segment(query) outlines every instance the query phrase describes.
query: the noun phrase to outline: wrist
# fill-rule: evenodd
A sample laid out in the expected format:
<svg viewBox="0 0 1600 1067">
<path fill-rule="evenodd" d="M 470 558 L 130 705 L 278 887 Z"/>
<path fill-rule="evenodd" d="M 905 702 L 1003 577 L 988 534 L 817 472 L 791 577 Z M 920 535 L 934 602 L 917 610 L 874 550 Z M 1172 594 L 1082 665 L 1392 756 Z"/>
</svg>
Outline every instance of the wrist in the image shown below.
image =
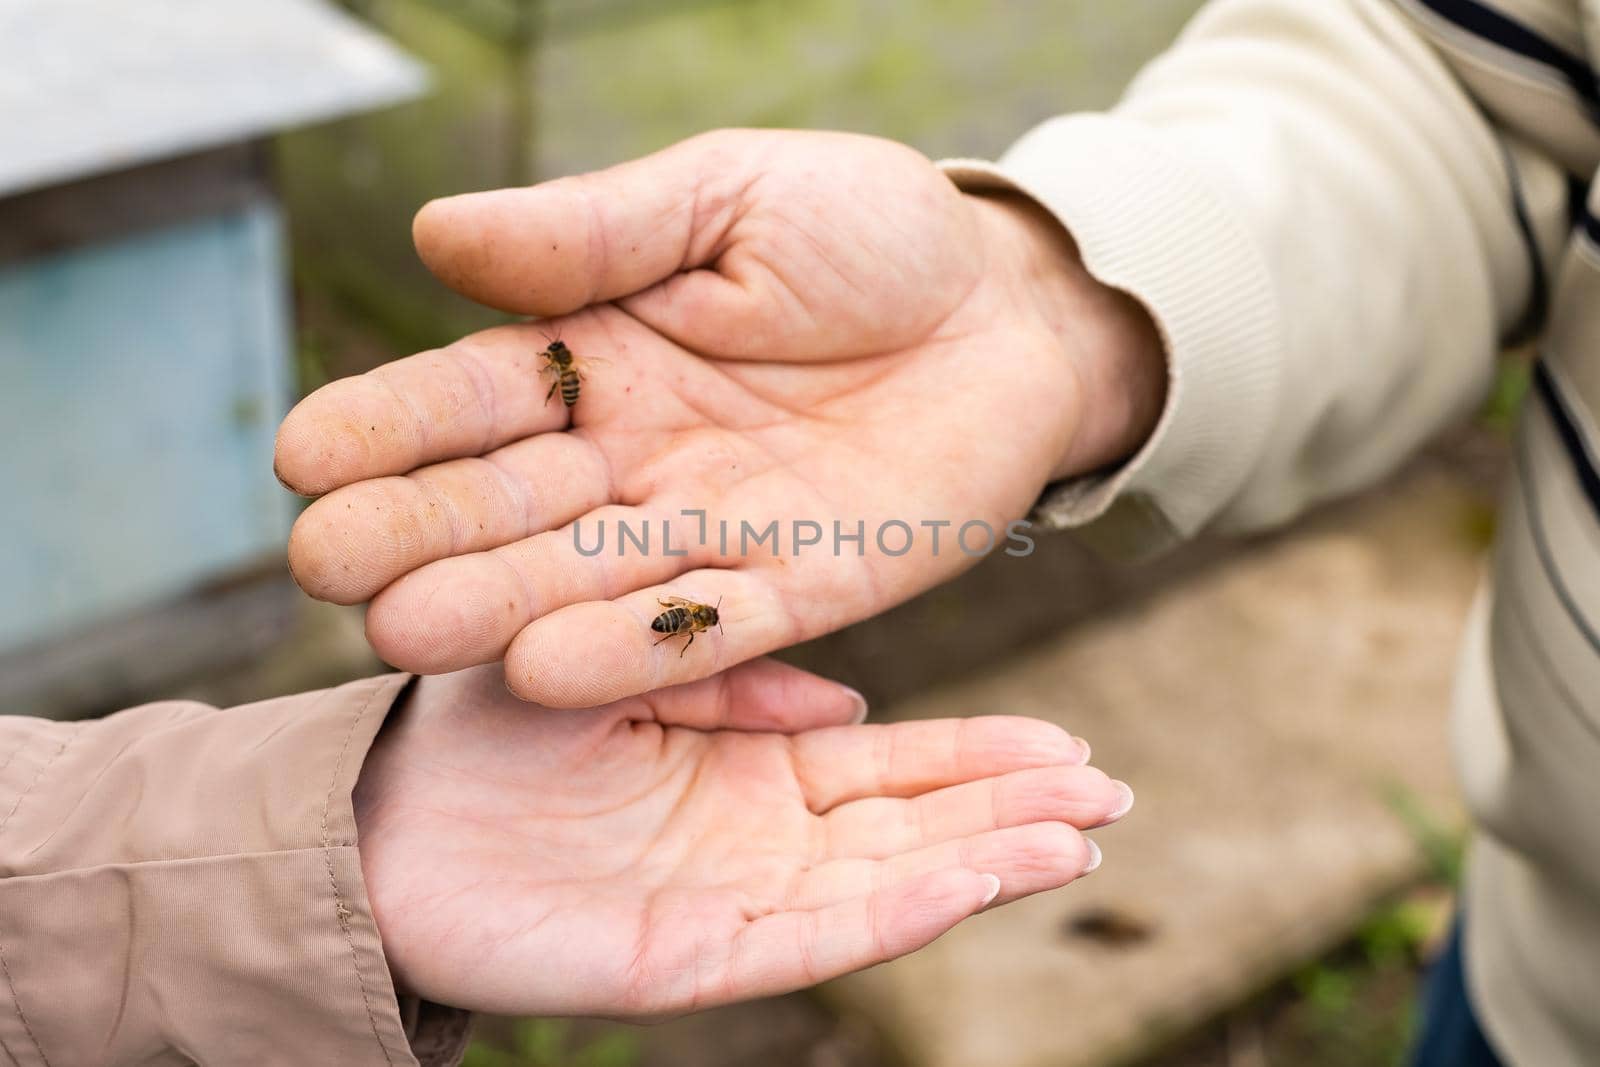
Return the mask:
<svg viewBox="0 0 1600 1067">
<path fill-rule="evenodd" d="M 1053 216 L 1025 195 L 988 193 L 969 196 L 987 225 L 998 231 L 999 246 L 1012 250 L 1011 271 L 1027 305 L 1035 309 L 1052 335 L 1060 339 L 1078 384 L 1077 404 L 1062 403 L 1063 417 L 1075 421 L 1049 476 L 1051 482 L 1082 475 L 1116 464 L 1135 454 L 1153 431 L 1166 401 L 1168 370 L 1162 339 L 1148 311 L 1131 295 L 1098 282 L 1085 268 L 1070 233 Z"/>
</svg>

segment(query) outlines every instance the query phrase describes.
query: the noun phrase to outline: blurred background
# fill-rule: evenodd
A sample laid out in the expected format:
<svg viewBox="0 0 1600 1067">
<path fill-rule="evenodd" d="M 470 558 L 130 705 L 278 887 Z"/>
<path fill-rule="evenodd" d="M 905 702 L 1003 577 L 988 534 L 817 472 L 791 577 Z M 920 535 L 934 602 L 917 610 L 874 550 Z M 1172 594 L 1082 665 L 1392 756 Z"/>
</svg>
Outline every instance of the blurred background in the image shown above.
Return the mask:
<svg viewBox="0 0 1600 1067">
<path fill-rule="evenodd" d="M 0 708 L 72 718 L 174 694 L 233 704 L 382 670 L 362 640 L 360 613 L 307 603 L 286 579 L 281 546 L 298 504 L 271 479 L 272 432 L 292 399 L 319 385 L 500 321 L 435 284 L 410 251 L 410 216 L 428 198 L 600 168 L 718 126 L 830 127 L 896 137 L 934 156 L 995 156 L 1035 122 L 1065 111 L 1104 108 L 1200 5 L 1194 0 L 1011 0 L 281 0 L 277 2 L 10 0 L 0 11 L 0 475 L 6 518 L 0 549 Z M 1093 739 L 1098 763 L 1137 787 L 1139 816 L 1102 836 L 1107 866 L 1083 885 L 979 919 L 915 958 L 806 993 L 642 1029 L 592 1022 L 488 1020 L 471 1055 L 475 1067 L 626 1067 L 677 1064 L 1254 1067 L 1392 1064 L 1404 1048 L 1418 974 L 1448 909 L 1461 840 L 1443 728 L 1454 639 L 1490 532 L 1506 422 L 1525 377 L 1513 358 L 1483 416 L 1449 434 L 1388 485 L 1251 543 L 1200 543 L 1153 564 L 1114 566 L 1060 537 L 1026 560 L 996 559 L 899 610 L 787 654 L 864 691 L 880 718 L 1006 710 L 1050 717 Z"/>
</svg>

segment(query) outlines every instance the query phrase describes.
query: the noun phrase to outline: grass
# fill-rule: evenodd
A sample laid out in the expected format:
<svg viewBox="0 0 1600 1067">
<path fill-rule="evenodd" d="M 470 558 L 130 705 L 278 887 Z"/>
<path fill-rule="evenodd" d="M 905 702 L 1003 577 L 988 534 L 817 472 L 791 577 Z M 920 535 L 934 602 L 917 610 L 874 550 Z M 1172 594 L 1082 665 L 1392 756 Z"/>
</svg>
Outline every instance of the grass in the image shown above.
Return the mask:
<svg viewBox="0 0 1600 1067">
<path fill-rule="evenodd" d="M 497 1042 L 479 1040 L 470 1045 L 462 1067 L 634 1067 L 639 1063 L 640 1043 L 633 1033 L 617 1028 L 586 1037 L 574 1035 L 572 1023 L 562 1020 L 516 1020 L 505 1027 Z"/>
</svg>

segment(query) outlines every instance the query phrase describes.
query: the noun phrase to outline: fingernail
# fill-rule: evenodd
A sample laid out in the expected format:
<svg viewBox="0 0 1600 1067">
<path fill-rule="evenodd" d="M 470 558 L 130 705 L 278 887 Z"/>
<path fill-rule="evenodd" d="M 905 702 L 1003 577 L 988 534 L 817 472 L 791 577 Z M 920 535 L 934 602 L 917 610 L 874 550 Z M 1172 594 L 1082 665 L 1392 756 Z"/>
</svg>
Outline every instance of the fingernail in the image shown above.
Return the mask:
<svg viewBox="0 0 1600 1067">
<path fill-rule="evenodd" d="M 853 702 L 855 708 L 850 721 L 852 725 L 859 725 L 865 722 L 869 713 L 868 703 L 863 695 L 858 691 L 852 688 L 844 687 L 847 693 Z"/>
<path fill-rule="evenodd" d="M 984 897 L 982 899 L 981 906 L 986 906 L 992 902 L 997 896 L 1001 888 L 1001 884 L 999 878 L 992 874 L 983 874 L 982 876 L 987 886 Z"/>
<path fill-rule="evenodd" d="M 1081 755 L 1079 760 L 1079 764 L 1088 764 L 1092 755 L 1092 751 L 1091 747 L 1087 741 L 1080 737 L 1074 737 L 1081 751 Z"/>
<path fill-rule="evenodd" d="M 1086 875 L 1093 872 L 1099 868 L 1103 859 L 1103 855 L 1099 846 L 1091 839 L 1085 839 L 1089 855 L 1088 861 L 1081 873 Z"/>
<path fill-rule="evenodd" d="M 1135 802 L 1135 794 L 1128 784 L 1120 780 L 1112 781 L 1123 797 L 1121 804 L 1109 817 L 1108 821 L 1113 822 L 1122 818 L 1131 810 Z"/>
</svg>

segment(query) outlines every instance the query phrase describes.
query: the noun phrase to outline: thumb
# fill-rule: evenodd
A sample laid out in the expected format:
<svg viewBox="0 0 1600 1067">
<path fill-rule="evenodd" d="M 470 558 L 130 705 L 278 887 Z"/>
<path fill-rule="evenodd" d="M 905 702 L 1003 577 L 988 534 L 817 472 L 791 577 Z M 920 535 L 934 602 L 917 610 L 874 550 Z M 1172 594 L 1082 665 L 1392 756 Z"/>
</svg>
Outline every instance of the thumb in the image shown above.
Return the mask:
<svg viewBox="0 0 1600 1067">
<path fill-rule="evenodd" d="M 530 187 L 465 194 L 431 201 L 418 212 L 413 224 L 414 243 L 423 262 L 443 283 L 474 301 L 509 312 L 546 317 L 574 312 L 588 305 L 619 299 L 647 288 L 676 273 L 708 263 L 718 255 L 746 186 L 744 167 L 760 134 L 752 131 L 718 131 L 681 142 L 655 154 L 594 173 L 557 179 Z"/>
</svg>

